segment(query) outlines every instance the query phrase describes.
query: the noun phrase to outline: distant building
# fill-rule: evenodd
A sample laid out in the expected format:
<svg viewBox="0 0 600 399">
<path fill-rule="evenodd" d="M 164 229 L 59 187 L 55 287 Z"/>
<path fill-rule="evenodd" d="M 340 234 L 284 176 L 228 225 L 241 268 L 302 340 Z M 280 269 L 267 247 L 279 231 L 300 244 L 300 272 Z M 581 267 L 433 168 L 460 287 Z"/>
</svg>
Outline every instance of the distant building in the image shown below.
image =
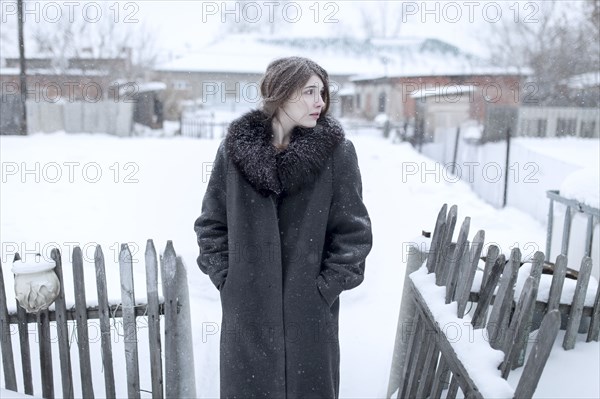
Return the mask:
<svg viewBox="0 0 600 399">
<path fill-rule="evenodd" d="M 340 38 L 280 38 L 249 35 L 228 35 L 207 46 L 202 51 L 156 66 L 152 79 L 165 82 L 167 86 L 165 97 L 165 119 L 177 119 L 181 111 L 183 101 L 191 100 L 196 102 L 199 107 L 237 111 L 258 107 L 260 103 L 259 87 L 261 78 L 270 62 L 278 58 L 288 56 L 302 56 L 313 59 L 327 70 L 330 76 L 332 100 L 332 113 L 338 116 L 342 115 L 342 99 L 339 95 L 352 90 L 351 77 L 361 73 L 373 72 L 384 73 L 384 65 L 377 56 L 373 56 L 370 45 L 361 40 Z"/>
</svg>

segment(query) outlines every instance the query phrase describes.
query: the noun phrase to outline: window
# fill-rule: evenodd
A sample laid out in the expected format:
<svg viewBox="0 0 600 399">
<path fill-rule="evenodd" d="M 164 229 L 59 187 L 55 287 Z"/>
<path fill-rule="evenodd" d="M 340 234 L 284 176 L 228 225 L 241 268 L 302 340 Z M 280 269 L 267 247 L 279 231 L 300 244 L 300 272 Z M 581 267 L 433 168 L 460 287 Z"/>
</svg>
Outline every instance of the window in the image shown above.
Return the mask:
<svg viewBox="0 0 600 399">
<path fill-rule="evenodd" d="M 581 121 L 580 134 L 581 137 L 588 138 L 592 138 L 597 136 L 596 133 L 596 121 L 592 120 L 587 120 L 589 121 Z"/>
<path fill-rule="evenodd" d="M 576 132 L 577 120 L 573 118 L 558 118 L 557 122 L 556 133 L 556 137 L 572 136 L 576 136 Z"/>
<path fill-rule="evenodd" d="M 547 120 L 542 118 L 537 119 L 523 119 L 521 123 L 521 128 L 520 135 L 534 137 L 545 137 L 547 128 Z"/>
<path fill-rule="evenodd" d="M 182 80 L 174 80 L 172 83 L 172 88 L 175 90 L 179 90 L 184 91 L 189 90 L 191 89 L 191 85 L 188 81 Z"/>
<path fill-rule="evenodd" d="M 356 109 L 360 109 L 361 105 L 361 96 L 360 94 L 356 94 Z"/>
<path fill-rule="evenodd" d="M 383 113 L 385 112 L 386 104 L 386 94 L 385 92 L 381 92 L 379 95 L 378 102 L 378 111 L 379 113 Z"/>
</svg>

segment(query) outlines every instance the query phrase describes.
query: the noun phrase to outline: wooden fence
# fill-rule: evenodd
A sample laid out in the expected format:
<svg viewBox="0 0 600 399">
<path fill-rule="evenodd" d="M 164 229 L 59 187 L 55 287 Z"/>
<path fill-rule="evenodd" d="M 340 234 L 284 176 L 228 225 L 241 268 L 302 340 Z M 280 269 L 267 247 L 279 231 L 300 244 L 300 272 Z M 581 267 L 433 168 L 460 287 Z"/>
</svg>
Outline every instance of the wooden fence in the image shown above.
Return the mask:
<svg viewBox="0 0 600 399">
<path fill-rule="evenodd" d="M 587 217 L 587 223 L 585 236 L 584 251 L 585 256 L 592 256 L 592 249 L 594 228 L 600 221 L 600 209 L 593 207 L 581 202 L 561 196 L 558 190 L 549 190 L 545 193 L 550 200 L 549 206 L 547 230 L 546 249 L 546 254 L 550 254 L 552 242 L 554 222 L 554 203 L 557 202 L 564 205 L 566 208 L 561 238 L 561 254 L 568 255 L 571 231 L 574 214 L 581 213 Z"/>
<path fill-rule="evenodd" d="M 497 246 L 489 245 L 486 257 L 481 257 L 485 234 L 483 230 L 476 232 L 471 244 L 467 239 L 471 218 L 465 217 L 459 232 L 457 242 L 451 242 L 457 218 L 457 207 L 453 206 L 448 210 L 445 203 L 439 213 L 428 252 L 424 253 L 412 246 L 408 261 L 399 321 L 387 394 L 388 399 L 397 391 L 397 398 L 440 398 L 443 390 L 447 389 L 446 398 L 455 398 L 460 387 L 466 398 L 483 398 L 482 387 L 468 371 L 464 363 L 469 354 L 464 352 L 464 346 L 454 346 L 446 336 L 432 310 L 435 304 L 430 295 L 425 294 L 422 282 L 415 283 L 411 274 L 419 269 L 426 260 L 426 271 L 434 276 L 432 287 L 442 287 L 446 297 L 440 300 L 441 304 L 457 303 L 456 320 L 464 319 L 468 302 L 476 304 L 469 327 L 475 330 L 486 328 L 489 346 L 504 352 L 504 359 L 500 365 L 497 378 L 507 379 L 510 371 L 524 364 L 524 368 L 514 392 L 514 398 L 532 397 L 561 325 L 566 329 L 563 345 L 566 350 L 574 348 L 578 331 L 587 332 L 587 341 L 598 341 L 600 326 L 600 290 L 597 286 L 593 308 L 584 306 L 592 266 L 590 257 L 584 257 L 578 275 L 573 302 L 569 305 L 559 303 L 567 269 L 567 257 L 559 255 L 554 266 L 547 263 L 542 252 L 536 252 L 531 260 L 531 270 L 518 301 L 514 301 L 517 276 L 521 265 L 521 254 L 518 248 L 513 249 L 507 259 Z M 537 294 L 542 273 L 549 268 L 553 273 L 548 302 L 537 302 Z M 480 259 L 485 261 L 480 292 L 472 292 L 472 287 Z M 525 363 L 525 356 L 529 333 L 538 328 L 537 338 Z M 407 337 L 403 328 L 408 323 L 417 327 Z M 432 332 L 434 340 L 427 340 Z"/>
<path fill-rule="evenodd" d="M 100 323 L 102 360 L 104 376 L 105 397 L 116 398 L 110 324 L 112 319 L 121 318 L 123 323 L 127 396 L 131 398 L 139 398 L 142 389 L 140 385 L 140 366 L 151 369 L 151 393 L 153 398 L 170 398 L 195 397 L 193 352 L 190 331 L 190 317 L 186 270 L 180 257 L 176 256 L 172 243 L 168 241 L 164 254 L 161 258 L 162 290 L 163 298 L 159 298 L 158 283 L 158 262 L 153 240 L 148 240 L 145 253 L 147 304 L 139 305 L 134 293 L 134 278 L 131 253 L 127 244 L 122 244 L 119 256 L 121 304 L 109 305 L 104 257 L 101 247 L 97 245 L 94 258 L 98 299 L 98 306 L 87 306 L 82 252 L 79 247 L 74 247 L 72 260 L 75 306 L 68 309 L 65 300 L 62 259 L 58 249 L 53 249 L 51 255 L 55 263 L 55 271 L 61 284 L 61 290 L 53 311 L 43 310 L 35 314 L 28 313 L 17 304 L 17 314 L 9 313 L 7 307 L 7 294 L 1 264 L 0 269 L 0 319 L 1 347 L 5 386 L 9 390 L 18 391 L 10 325 L 18 324 L 23 383 L 22 392 L 33 395 L 31 349 L 29 345 L 28 323 L 37 323 L 42 393 L 43 398 L 55 398 L 54 376 L 50 332 L 50 323 L 55 321 L 59 351 L 62 397 L 71 398 L 75 397 L 69 338 L 69 321 L 75 321 L 76 326 L 79 366 L 78 374 L 81 380 L 82 397 L 91 398 L 95 397 L 90 358 L 88 319 L 98 319 Z M 149 364 L 139 364 L 138 355 L 137 319 L 146 316 L 149 339 Z M 164 321 L 164 336 L 161 336 L 161 316 Z M 160 342 L 164 342 L 164 374 L 163 369 L 163 350 Z"/>
</svg>

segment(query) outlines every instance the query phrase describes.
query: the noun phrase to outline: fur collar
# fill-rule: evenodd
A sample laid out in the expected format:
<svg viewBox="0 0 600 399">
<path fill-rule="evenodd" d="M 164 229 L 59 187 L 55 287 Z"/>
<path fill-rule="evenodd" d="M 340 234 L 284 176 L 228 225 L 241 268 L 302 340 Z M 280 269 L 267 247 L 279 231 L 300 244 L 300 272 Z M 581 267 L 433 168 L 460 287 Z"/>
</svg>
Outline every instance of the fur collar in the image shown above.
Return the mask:
<svg viewBox="0 0 600 399">
<path fill-rule="evenodd" d="M 344 137 L 343 129 L 335 119 L 326 116 L 318 120 L 317 125 L 313 128 L 296 127 L 292 132 L 289 145 L 284 151 L 278 152 L 271 143 L 272 131 L 271 121 L 261 110 L 254 110 L 245 114 L 231 123 L 226 139 L 227 154 L 244 178 L 260 193 L 265 196 L 274 193 L 278 195 L 284 192 L 289 193 L 296 191 L 304 185 L 314 180 L 320 173 L 325 163 L 337 145 L 343 141 Z"/>
</svg>

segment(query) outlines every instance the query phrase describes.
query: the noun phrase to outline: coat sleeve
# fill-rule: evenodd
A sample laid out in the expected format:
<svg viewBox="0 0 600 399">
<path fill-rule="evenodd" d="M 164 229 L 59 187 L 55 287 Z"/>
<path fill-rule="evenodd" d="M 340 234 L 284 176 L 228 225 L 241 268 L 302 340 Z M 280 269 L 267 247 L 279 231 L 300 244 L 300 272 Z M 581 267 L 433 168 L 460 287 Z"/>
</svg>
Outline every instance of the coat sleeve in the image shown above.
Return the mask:
<svg viewBox="0 0 600 399">
<path fill-rule="evenodd" d="M 215 286 L 220 290 L 226 279 L 228 267 L 228 241 L 226 195 L 226 184 L 227 164 L 225 158 L 225 146 L 223 141 L 218 150 L 212 169 L 206 192 L 203 199 L 201 213 L 194 223 L 194 229 L 196 233 L 199 247 L 199 254 L 197 262 L 202 272 L 208 275 Z"/>
<path fill-rule="evenodd" d="M 357 287 L 364 279 L 365 260 L 372 247 L 372 237 L 371 222 L 366 208 L 362 200 L 362 182 L 356 152 L 351 141 L 345 140 L 340 145 L 338 157 L 334 156 L 333 175 L 333 194 L 327 226 L 326 240 L 320 275 L 317 279 L 317 285 L 321 293 L 331 307 L 342 291 Z"/>
</svg>

